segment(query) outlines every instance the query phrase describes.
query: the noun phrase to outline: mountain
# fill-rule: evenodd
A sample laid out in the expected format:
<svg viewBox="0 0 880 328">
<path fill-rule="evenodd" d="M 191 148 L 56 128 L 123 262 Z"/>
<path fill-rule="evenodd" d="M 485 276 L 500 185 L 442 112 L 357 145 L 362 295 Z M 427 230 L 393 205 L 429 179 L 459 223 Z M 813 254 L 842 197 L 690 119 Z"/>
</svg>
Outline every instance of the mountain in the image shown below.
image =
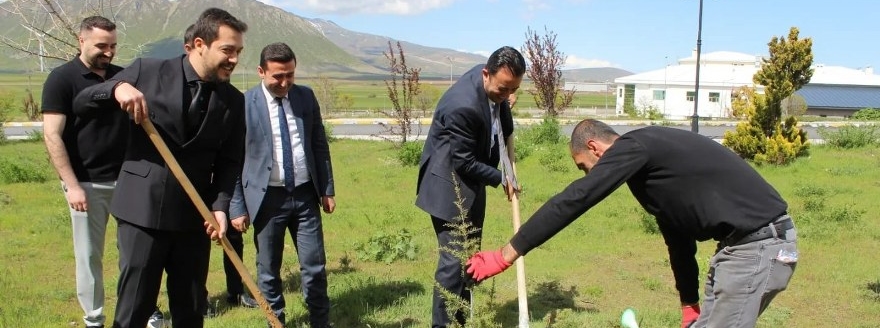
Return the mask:
<svg viewBox="0 0 880 328">
<path fill-rule="evenodd" d="M 259 52 L 264 45 L 274 42 L 284 42 L 291 46 L 297 55 L 297 76 L 304 77 L 320 75 L 336 78 L 382 79 L 387 77 L 387 60 L 382 53 L 388 51 L 388 43 L 397 41 L 387 37 L 348 30 L 331 21 L 320 19 L 308 19 L 254 0 L 52 0 L 59 10 L 65 13 L 76 30 L 81 18 L 98 13 L 116 22 L 119 43 L 115 63 L 125 66 L 136 57 L 152 57 L 167 58 L 182 54 L 182 33 L 206 7 L 223 8 L 248 24 L 249 28 L 245 35 L 245 49 L 242 53 L 236 75 L 243 79 L 252 79 L 259 59 Z M 486 57 L 470 53 L 422 45 L 401 40 L 408 66 L 422 68 L 421 77 L 425 79 L 439 79 L 456 78 L 475 65 L 485 63 Z M 0 39 L 7 38 L 26 45 L 34 53 L 39 53 L 38 40 L 35 34 L 24 28 L 20 17 L 15 15 L 14 2 L 22 5 L 20 11 L 26 12 L 29 19 L 41 22 L 52 22 L 39 2 L 28 0 L 0 1 Z M 31 72 L 40 70 L 39 58 L 0 44 L 0 72 Z M 607 68 L 564 71 L 566 81 L 602 81 L 631 73 L 619 69 Z M 54 27 L 50 32 L 65 41 L 67 46 L 49 37 L 43 38 L 46 54 L 57 54 L 62 58 L 71 58 L 77 51 L 75 38 Z M 61 64 L 62 60 L 45 59 L 46 71 Z"/>
<path fill-rule="evenodd" d="M 421 67 L 421 77 L 428 78 L 442 78 L 452 76 L 459 76 L 477 64 L 484 63 L 487 58 L 481 55 L 440 48 L 424 46 L 404 41 L 400 41 L 408 67 Z M 309 19 L 313 24 L 328 39 L 336 45 L 364 62 L 386 72 L 388 63 L 383 53 L 389 52 L 389 42 L 391 42 L 395 53 L 397 53 L 396 40 L 388 37 L 352 31 L 344 28 L 329 20 L 317 19 Z"/>
<path fill-rule="evenodd" d="M 587 68 L 579 69 L 563 70 L 563 78 L 568 82 L 599 82 L 612 81 L 616 78 L 631 75 L 634 73 L 622 69 L 610 67 L 602 67 L 600 68 Z"/>
<path fill-rule="evenodd" d="M 223 8 L 248 24 L 249 29 L 245 36 L 245 46 L 239 68 L 253 73 L 258 63 L 260 49 L 267 43 L 282 41 L 288 43 L 295 51 L 301 67 L 298 73 L 306 75 L 329 71 L 341 77 L 364 74 L 381 74 L 381 71 L 339 48 L 326 38 L 306 19 L 254 0 L 123 0 L 115 7 L 98 11 L 117 23 L 119 45 L 116 62 L 124 65 L 132 59 L 139 56 L 162 57 L 172 57 L 182 53 L 182 35 L 184 30 L 205 8 L 214 7 Z M 20 35 L 19 39 L 27 39 L 31 34 L 20 25 L 18 18 L 0 9 L 0 33 L 9 36 Z M 84 17 L 95 12 L 94 8 L 89 8 L 76 0 L 55 0 L 70 17 Z M 0 60 L 0 69 L 7 70 L 22 69 L 21 60 L 9 60 L 9 56 L 4 56 L 8 60 Z M 8 3 L 3 2 L 0 6 L 7 7 Z"/>
</svg>

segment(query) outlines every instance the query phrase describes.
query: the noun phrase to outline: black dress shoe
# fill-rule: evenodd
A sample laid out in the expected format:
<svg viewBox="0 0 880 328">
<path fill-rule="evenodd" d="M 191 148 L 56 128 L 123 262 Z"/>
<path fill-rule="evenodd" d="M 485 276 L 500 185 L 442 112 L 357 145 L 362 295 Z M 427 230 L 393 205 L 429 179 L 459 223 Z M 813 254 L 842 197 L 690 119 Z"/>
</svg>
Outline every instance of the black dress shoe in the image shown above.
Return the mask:
<svg viewBox="0 0 880 328">
<path fill-rule="evenodd" d="M 245 294 L 241 294 L 237 295 L 227 295 L 227 303 L 233 306 L 241 306 L 249 308 L 257 308 L 259 305 L 257 301 L 253 298 Z"/>
</svg>

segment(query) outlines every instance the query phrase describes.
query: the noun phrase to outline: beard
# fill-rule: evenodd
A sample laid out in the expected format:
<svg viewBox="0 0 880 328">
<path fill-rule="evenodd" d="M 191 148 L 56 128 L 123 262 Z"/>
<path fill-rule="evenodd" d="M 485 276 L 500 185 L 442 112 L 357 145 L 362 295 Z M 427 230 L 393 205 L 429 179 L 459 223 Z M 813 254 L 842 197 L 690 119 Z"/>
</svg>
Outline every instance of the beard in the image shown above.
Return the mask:
<svg viewBox="0 0 880 328">
<path fill-rule="evenodd" d="M 92 68 L 97 69 L 105 69 L 109 66 L 111 61 L 112 61 L 112 57 L 110 57 L 106 56 L 102 54 L 94 57 L 92 59 L 89 63 Z"/>
<path fill-rule="evenodd" d="M 232 72 L 233 72 L 236 65 L 234 64 L 223 64 L 210 71 L 209 77 L 212 82 L 227 82 L 230 80 Z M 221 70 L 228 71 L 228 75 L 224 75 L 220 74 Z"/>
</svg>

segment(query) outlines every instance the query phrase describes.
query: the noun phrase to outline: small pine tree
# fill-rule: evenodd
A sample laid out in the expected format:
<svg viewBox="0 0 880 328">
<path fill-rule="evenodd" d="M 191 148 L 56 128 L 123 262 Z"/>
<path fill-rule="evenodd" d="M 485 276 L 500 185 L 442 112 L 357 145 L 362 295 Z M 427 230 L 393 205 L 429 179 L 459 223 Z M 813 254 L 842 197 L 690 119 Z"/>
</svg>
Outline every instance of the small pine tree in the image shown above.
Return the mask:
<svg viewBox="0 0 880 328">
<path fill-rule="evenodd" d="M 809 145 L 806 132 L 798 127 L 796 117 L 790 116 L 782 122 L 783 101 L 808 82 L 812 76 L 812 39 L 798 39 L 799 30 L 795 27 L 791 27 L 787 41 L 784 37 L 773 37 L 768 44 L 770 55 L 769 59 L 764 59 L 761 70 L 756 73 L 753 79 L 755 83 L 765 87 L 764 97 L 753 96 L 744 104 L 735 102 L 734 105 L 744 106 L 745 110 L 734 109 L 734 116 L 741 115 L 748 121 L 739 123 L 735 131 L 725 132 L 725 144 L 742 157 L 761 163 L 781 165 L 792 162 L 796 157 L 808 155 Z M 754 106 L 754 111 L 749 110 Z"/>
<path fill-rule="evenodd" d="M 452 223 L 445 224 L 453 230 L 450 233 L 452 240 L 448 246 L 441 247 L 440 251 L 449 253 L 459 260 L 462 268 L 461 275 L 467 281 L 472 281 L 465 270 L 465 264 L 470 257 L 479 251 L 481 239 L 473 237 L 479 232 L 479 228 L 474 227 L 469 220 L 467 220 L 468 211 L 464 206 L 464 198 L 462 198 L 458 179 L 453 171 L 452 178 L 456 195 L 455 204 L 460 214 L 455 217 Z M 466 317 L 471 316 L 471 302 L 462 298 L 458 295 L 445 289 L 435 282 L 435 286 L 438 290 L 445 303 L 447 314 L 450 318 L 454 318 L 458 315 L 462 315 Z M 450 328 L 464 328 L 456 320 L 452 320 Z M 468 283 L 465 288 L 468 292 L 472 293 L 474 288 L 474 283 Z"/>
</svg>

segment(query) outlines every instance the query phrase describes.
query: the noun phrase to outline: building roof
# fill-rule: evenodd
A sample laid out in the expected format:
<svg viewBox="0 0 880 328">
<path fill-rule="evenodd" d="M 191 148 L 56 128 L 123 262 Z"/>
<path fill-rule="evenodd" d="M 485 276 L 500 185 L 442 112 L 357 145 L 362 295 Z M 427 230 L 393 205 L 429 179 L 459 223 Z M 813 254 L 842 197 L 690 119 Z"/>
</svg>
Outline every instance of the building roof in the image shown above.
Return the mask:
<svg viewBox="0 0 880 328">
<path fill-rule="evenodd" d="M 761 57 L 737 52 L 720 51 L 701 54 L 700 81 L 700 86 L 719 87 L 735 87 L 749 85 L 753 85 L 753 76 L 760 69 Z M 659 69 L 618 78 L 613 81 L 619 84 L 641 84 L 686 86 L 695 84 L 696 66 L 695 56 L 690 56 L 679 60 L 678 64 Z M 848 85 L 857 85 L 880 86 L 880 76 L 873 74 L 873 68 L 855 69 L 838 66 L 829 66 L 818 64 L 813 66 L 814 72 L 809 84 Z"/>
<path fill-rule="evenodd" d="M 838 66 L 827 66 L 819 64 L 814 66 L 814 72 L 809 84 L 826 84 L 849 85 L 861 85 L 880 86 L 880 76 L 873 74 L 873 69 L 869 68 L 861 70 Z"/>
<path fill-rule="evenodd" d="M 794 93 L 801 95 L 809 108 L 821 107 L 824 108 L 842 108 L 857 110 L 865 108 L 880 108 L 880 86 L 839 85 L 819 84 L 809 83 Z"/>
<path fill-rule="evenodd" d="M 751 55 L 743 53 L 728 51 L 715 51 L 717 52 L 701 53 L 700 60 L 703 64 L 710 63 L 727 63 L 754 64 L 762 59 L 762 56 Z M 696 61 L 696 51 L 689 57 L 679 59 L 678 64 L 688 64 L 693 65 Z"/>
</svg>

